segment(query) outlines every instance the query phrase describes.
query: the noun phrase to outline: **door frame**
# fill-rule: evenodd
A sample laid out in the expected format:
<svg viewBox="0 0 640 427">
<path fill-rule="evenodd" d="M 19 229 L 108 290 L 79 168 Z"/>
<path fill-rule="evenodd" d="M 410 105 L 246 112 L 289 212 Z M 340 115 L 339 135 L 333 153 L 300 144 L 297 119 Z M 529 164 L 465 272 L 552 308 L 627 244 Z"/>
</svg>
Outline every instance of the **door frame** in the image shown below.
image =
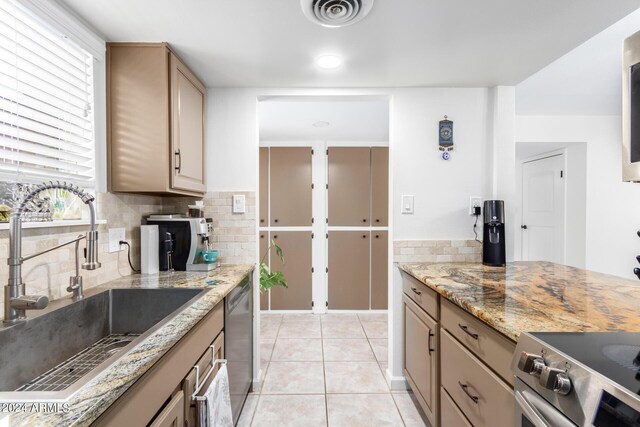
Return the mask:
<svg viewBox="0 0 640 427">
<path fill-rule="evenodd" d="M 563 234 L 562 232 L 563 245 L 562 264 L 566 263 L 567 255 L 567 213 L 568 209 L 567 202 L 567 186 L 568 152 L 567 148 L 563 148 L 554 150 L 527 157 L 527 158 L 517 160 L 516 186 L 519 190 L 517 193 L 517 203 L 518 209 L 517 216 L 521 224 L 514 224 L 514 227 L 520 227 L 524 222 L 524 211 L 523 207 L 524 203 L 523 193 L 524 193 L 523 183 L 524 164 L 562 155 L 563 161 L 563 169 L 564 173 L 563 186 Z M 523 260 L 523 236 L 524 230 L 518 228 L 519 232 L 514 233 L 515 236 L 516 260 Z"/>
</svg>

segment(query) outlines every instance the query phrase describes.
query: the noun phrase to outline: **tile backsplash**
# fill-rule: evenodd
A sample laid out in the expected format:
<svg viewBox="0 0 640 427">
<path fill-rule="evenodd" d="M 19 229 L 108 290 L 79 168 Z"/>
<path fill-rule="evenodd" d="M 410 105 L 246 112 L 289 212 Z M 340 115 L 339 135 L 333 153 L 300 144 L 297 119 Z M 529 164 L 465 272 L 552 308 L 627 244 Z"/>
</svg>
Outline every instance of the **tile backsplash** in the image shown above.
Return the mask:
<svg viewBox="0 0 640 427">
<path fill-rule="evenodd" d="M 394 262 L 481 262 L 482 254 L 482 244 L 474 240 L 398 240 L 393 242 L 394 246 Z"/>
<path fill-rule="evenodd" d="M 109 193 L 97 193 L 97 218 L 108 222 L 98 225 L 99 237 L 99 257 L 102 267 L 94 271 L 81 270 L 85 289 L 90 288 L 132 273 L 128 263 L 126 250 L 108 254 L 108 228 L 125 228 L 126 238 L 132 246 L 132 264 L 138 269 L 140 262 L 140 226 L 143 217 L 155 213 L 185 213 L 188 205 L 197 199 Z M 256 222 L 256 207 L 255 192 L 209 192 L 204 199 L 206 216 L 213 218 L 214 233 L 213 246 L 220 251 L 220 258 L 222 263 L 255 263 Z M 23 278 L 28 293 L 46 295 L 51 299 L 58 299 L 68 294 L 66 288 L 75 268 L 75 252 L 73 244 L 25 262 L 23 266 Z M 23 255 L 27 255 L 70 240 L 87 231 L 89 226 L 82 226 L 23 229 Z M 9 230 L 0 230 L 0 286 L 4 287 L 8 278 L 8 266 L 5 261 L 9 254 Z M 246 214 L 233 214 L 231 206 L 233 194 L 244 194 L 246 198 Z M 0 294 L 0 320 L 3 316 L 4 290 Z M 81 242 L 81 252 L 85 245 Z"/>
<path fill-rule="evenodd" d="M 220 262 L 227 263 L 254 263 L 256 259 L 256 243 L 257 239 L 256 228 L 256 192 L 208 192 L 203 199 L 205 215 L 212 218 L 214 231 L 212 242 L 214 248 L 219 250 Z M 172 209 L 176 212 L 182 213 L 187 211 L 187 204 L 193 204 L 195 199 L 189 198 L 174 199 L 172 207 L 165 206 L 165 211 Z M 246 213 L 232 213 L 232 199 L 232 195 L 245 195 Z"/>
</svg>

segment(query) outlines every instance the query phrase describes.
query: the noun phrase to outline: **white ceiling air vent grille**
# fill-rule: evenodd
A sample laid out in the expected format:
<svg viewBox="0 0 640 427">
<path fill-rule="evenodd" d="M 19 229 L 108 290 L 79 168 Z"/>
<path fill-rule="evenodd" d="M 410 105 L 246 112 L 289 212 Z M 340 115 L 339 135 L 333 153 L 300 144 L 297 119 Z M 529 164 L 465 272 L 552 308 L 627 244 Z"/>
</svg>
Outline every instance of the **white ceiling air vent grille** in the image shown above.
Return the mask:
<svg viewBox="0 0 640 427">
<path fill-rule="evenodd" d="M 326 27 L 337 28 L 353 24 L 363 19 L 370 11 L 373 5 L 374 0 L 300 0 L 304 14 L 313 22 Z"/>
</svg>

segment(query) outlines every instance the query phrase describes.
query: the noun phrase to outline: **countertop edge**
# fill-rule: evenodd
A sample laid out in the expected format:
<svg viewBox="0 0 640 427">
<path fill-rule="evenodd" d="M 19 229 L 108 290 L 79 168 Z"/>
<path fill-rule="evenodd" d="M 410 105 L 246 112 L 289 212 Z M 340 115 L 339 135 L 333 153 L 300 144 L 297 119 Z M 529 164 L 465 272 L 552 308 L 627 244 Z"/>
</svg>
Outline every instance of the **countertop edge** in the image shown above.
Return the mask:
<svg viewBox="0 0 640 427">
<path fill-rule="evenodd" d="M 499 325 L 492 316 L 488 316 L 484 311 L 472 305 L 472 304 L 457 297 L 453 293 L 439 287 L 436 283 L 432 283 L 428 278 L 420 277 L 416 276 L 408 267 L 409 263 L 396 263 L 396 265 L 401 272 L 407 274 L 425 285 L 447 300 L 479 320 L 506 338 L 517 344 L 521 331 L 514 331 Z"/>
</svg>

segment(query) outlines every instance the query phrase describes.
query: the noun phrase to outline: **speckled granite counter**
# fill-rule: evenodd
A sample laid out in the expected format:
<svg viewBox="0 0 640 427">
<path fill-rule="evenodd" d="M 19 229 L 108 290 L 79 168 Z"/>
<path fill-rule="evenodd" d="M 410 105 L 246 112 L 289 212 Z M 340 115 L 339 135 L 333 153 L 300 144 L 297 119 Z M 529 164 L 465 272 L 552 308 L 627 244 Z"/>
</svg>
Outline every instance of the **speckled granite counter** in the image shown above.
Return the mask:
<svg viewBox="0 0 640 427">
<path fill-rule="evenodd" d="M 90 424 L 112 404 L 139 378 L 147 371 L 175 344 L 251 272 L 255 266 L 249 265 L 223 265 L 217 270 L 209 273 L 179 272 L 147 276 L 134 275 L 121 278 L 103 285 L 98 288 L 155 288 L 159 287 L 206 288 L 210 289 L 204 296 L 160 328 L 73 395 L 66 402 L 69 408 L 67 413 L 44 414 L 40 413 L 16 413 L 4 418 L 0 415 L 0 425 L 17 426 L 85 426 Z M 205 283 L 213 278 L 217 280 L 215 285 Z"/>
<path fill-rule="evenodd" d="M 437 264 L 417 263 L 398 264 L 399 268 L 424 283 L 443 297 L 461 307 L 512 340 L 517 341 L 521 332 L 540 332 L 627 331 L 640 332 L 640 282 L 547 262 L 513 262 L 502 268 L 492 268 L 478 264 L 456 263 L 441 263 Z"/>
</svg>

